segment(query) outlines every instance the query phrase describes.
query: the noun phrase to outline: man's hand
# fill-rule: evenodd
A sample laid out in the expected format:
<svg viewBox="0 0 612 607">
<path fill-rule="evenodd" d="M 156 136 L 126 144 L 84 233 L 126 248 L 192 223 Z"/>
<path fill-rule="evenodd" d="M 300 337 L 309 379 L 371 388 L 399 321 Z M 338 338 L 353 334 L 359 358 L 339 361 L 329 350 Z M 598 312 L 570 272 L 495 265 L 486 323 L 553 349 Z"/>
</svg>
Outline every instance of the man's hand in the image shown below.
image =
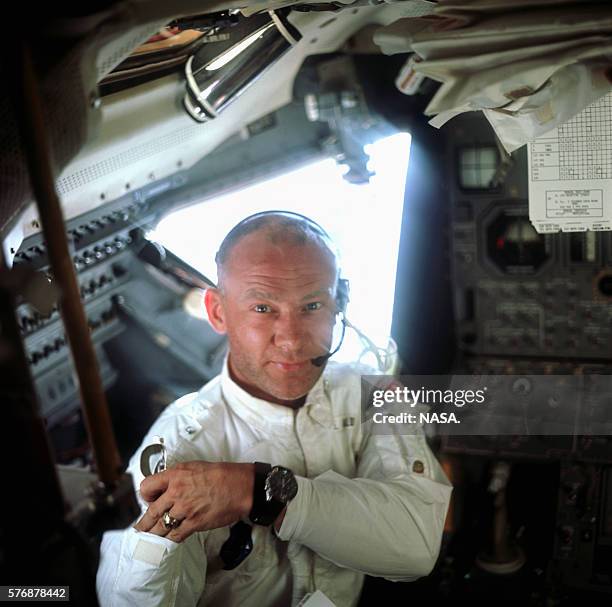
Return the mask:
<svg viewBox="0 0 612 607">
<path fill-rule="evenodd" d="M 145 478 L 140 486 L 141 495 L 149 504 L 149 508 L 135 526 L 136 529 L 164 536 L 175 542 L 181 542 L 195 532 L 218 528 L 230 525 L 248 515 L 251 509 L 254 480 L 254 465 L 246 463 L 213 463 L 201 461 L 195 461 L 179 464 L 163 472 Z M 170 516 L 182 522 L 176 529 L 168 530 L 163 524 L 162 517 L 165 512 L 169 512 Z"/>
</svg>

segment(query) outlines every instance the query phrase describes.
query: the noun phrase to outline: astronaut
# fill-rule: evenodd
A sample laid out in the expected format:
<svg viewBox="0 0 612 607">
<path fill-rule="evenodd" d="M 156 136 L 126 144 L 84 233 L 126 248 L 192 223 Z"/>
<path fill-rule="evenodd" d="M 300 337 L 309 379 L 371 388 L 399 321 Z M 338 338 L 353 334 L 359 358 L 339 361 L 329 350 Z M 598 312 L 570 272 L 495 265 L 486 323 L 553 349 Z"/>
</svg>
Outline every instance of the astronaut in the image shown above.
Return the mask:
<svg viewBox="0 0 612 607">
<path fill-rule="evenodd" d="M 218 287 L 205 292 L 205 305 L 212 328 L 228 337 L 228 352 L 222 372 L 198 391 L 170 404 L 156 421 L 128 465 L 144 514 L 128 529 L 104 534 L 96 587 L 101 606 L 146 605 L 294 606 L 309 593 L 320 590 L 337 606 L 357 605 L 365 574 L 409 582 L 430 573 L 438 557 L 452 487 L 421 433 L 377 435 L 361 416 L 361 374 L 373 372 L 358 366 L 329 361 L 336 320 L 346 305 L 346 284 L 341 277 L 333 244 L 322 227 L 301 215 L 277 211 L 249 216 L 230 231 L 217 251 Z M 156 435 L 164 438 L 168 469 L 144 478 L 140 465 L 141 453 Z"/>
</svg>

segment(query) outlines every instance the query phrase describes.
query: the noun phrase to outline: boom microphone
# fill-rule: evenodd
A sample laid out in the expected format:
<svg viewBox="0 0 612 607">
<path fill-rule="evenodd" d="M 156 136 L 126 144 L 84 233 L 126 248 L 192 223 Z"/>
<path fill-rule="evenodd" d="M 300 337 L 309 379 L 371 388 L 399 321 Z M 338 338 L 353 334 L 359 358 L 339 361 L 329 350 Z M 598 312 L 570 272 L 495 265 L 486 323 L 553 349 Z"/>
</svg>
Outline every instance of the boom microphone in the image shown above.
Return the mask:
<svg viewBox="0 0 612 607">
<path fill-rule="evenodd" d="M 344 318 L 342 320 L 342 331 L 340 340 L 338 346 L 332 351 L 318 357 L 311 359 L 311 362 L 314 366 L 319 367 L 323 366 L 327 361 L 332 356 L 339 350 L 342 344 L 345 335 L 346 325 Z"/>
</svg>

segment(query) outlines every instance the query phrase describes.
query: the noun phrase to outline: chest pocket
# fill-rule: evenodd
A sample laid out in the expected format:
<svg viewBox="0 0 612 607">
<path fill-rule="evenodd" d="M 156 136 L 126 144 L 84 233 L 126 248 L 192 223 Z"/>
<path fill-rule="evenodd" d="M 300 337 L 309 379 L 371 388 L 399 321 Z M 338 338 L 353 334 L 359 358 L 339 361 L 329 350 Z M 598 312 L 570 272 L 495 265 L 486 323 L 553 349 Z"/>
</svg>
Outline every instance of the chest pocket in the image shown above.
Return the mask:
<svg viewBox="0 0 612 607">
<path fill-rule="evenodd" d="M 219 555 L 222 546 L 229 537 L 230 532 L 228 527 L 212 530 L 209 534 L 206 541 L 207 569 L 206 584 L 215 584 L 226 581 L 238 576 L 259 577 L 262 570 L 278 567 L 280 560 L 280 551 L 276 544 L 281 543 L 275 537 L 270 528 L 257 525 L 253 525 L 251 531 L 253 546 L 251 553 L 235 568 L 231 570 L 222 569 L 224 565 Z"/>
<path fill-rule="evenodd" d="M 349 415 L 336 415 L 334 418 L 334 432 L 332 462 L 333 469 L 337 472 L 349 478 L 355 477 L 357 462 L 356 443 L 357 443 L 360 419 Z"/>
</svg>

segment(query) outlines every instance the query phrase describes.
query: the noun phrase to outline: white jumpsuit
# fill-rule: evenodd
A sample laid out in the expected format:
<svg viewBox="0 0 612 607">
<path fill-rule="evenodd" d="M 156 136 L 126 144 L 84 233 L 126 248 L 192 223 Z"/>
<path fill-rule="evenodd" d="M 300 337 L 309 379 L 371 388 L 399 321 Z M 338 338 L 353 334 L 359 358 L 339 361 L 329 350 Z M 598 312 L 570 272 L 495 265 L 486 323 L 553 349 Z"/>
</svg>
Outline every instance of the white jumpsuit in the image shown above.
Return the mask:
<svg viewBox="0 0 612 607">
<path fill-rule="evenodd" d="M 452 487 L 422 434 L 380 436 L 371 434 L 369 423 L 361 424 L 361 374 L 369 370 L 330 362 L 308 396 L 304 405 L 296 410 L 252 397 L 229 377 L 226 360 L 222 373 L 196 392 L 171 403 L 156 421 L 128 465 L 144 512 L 145 506 L 137 490 L 141 482 L 140 452 L 156 435 L 164 438 L 168 451 L 168 465 L 193 460 L 244 462 L 260 461 L 288 467 L 297 475 L 298 493 L 288 506 L 278 536 L 271 527 L 253 526 L 253 551 L 235 570 L 223 571 L 218 551 L 229 535 L 228 527 L 193 534 L 181 544 L 132 528 L 104 533 L 96 587 L 101 607 L 135 605 L 247 607 L 294 607 L 306 593 L 319 589 L 339 607 L 357 605 L 365 573 L 395 581 L 411 581 L 430 573 L 437 559 Z"/>
</svg>

